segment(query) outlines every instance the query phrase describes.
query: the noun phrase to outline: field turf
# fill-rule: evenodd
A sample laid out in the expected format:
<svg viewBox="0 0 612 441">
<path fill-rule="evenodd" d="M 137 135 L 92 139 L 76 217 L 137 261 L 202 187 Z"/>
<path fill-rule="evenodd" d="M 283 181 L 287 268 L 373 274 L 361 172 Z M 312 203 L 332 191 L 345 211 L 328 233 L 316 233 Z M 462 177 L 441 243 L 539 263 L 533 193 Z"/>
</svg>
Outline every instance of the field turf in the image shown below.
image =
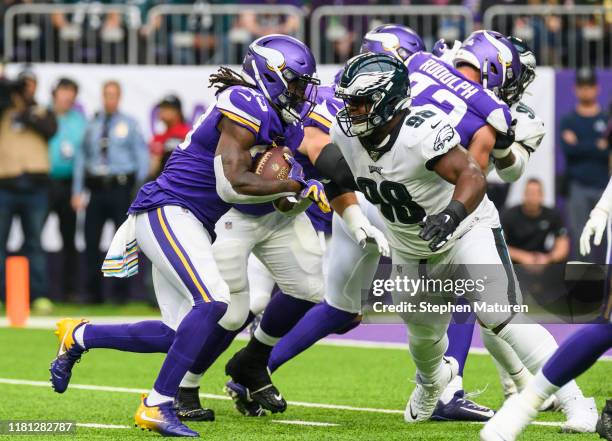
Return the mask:
<svg viewBox="0 0 612 441">
<path fill-rule="evenodd" d="M 210 370 L 202 384 L 201 392 L 216 396 L 202 399 L 204 404 L 216 410 L 217 420 L 212 423 L 191 423 L 191 427 L 199 431 L 205 440 L 403 440 L 476 440 L 481 426 L 477 424 L 447 423 L 426 423 L 408 425 L 403 422 L 402 411 L 413 385 L 414 367 L 406 351 L 397 349 L 379 349 L 318 345 L 280 369 L 273 378 L 290 403 L 287 412 L 263 418 L 244 418 L 234 410 L 231 402 L 223 398 L 222 388 L 226 378 L 223 374 L 223 364 L 245 341 L 237 341 Z M 49 379 L 48 366 L 56 351 L 56 340 L 53 331 L 0 329 L 0 346 L 2 353 L 0 364 L 0 420 L 71 420 L 81 424 L 96 424 L 119 426 L 114 428 L 77 427 L 76 436 L 27 436 L 23 440 L 64 439 L 93 440 L 155 439 L 157 435 L 132 428 L 133 416 L 139 401 L 139 390 L 146 390 L 152 385 L 163 358 L 161 354 L 131 354 L 105 350 L 94 350 L 85 354 L 81 363 L 75 367 L 72 384 L 126 388 L 119 391 L 71 388 L 63 395 L 56 394 L 45 383 Z M 465 386 L 468 391 L 484 390 L 476 401 L 497 408 L 502 402 L 501 390 L 493 363 L 488 356 L 470 354 L 465 374 Z M 600 410 L 606 398 L 612 397 L 612 362 L 602 361 L 578 380 L 586 395 L 595 396 Z M 556 441 L 571 440 L 582 441 L 599 439 L 597 435 L 560 435 L 558 426 L 531 425 L 521 440 Z M 559 413 L 542 413 L 538 421 L 562 421 L 563 415 Z M 8 380 L 28 380 L 31 384 L 8 384 Z M 307 422 L 329 424 L 319 426 L 303 425 Z"/>
</svg>

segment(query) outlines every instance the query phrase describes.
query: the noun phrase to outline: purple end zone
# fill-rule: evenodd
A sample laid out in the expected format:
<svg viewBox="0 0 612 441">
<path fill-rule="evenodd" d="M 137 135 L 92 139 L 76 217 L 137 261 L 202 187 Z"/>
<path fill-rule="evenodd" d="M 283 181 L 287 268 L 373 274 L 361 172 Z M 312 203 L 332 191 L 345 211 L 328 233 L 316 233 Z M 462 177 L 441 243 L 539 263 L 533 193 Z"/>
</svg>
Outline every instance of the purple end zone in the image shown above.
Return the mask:
<svg viewBox="0 0 612 441">
<path fill-rule="evenodd" d="M 398 343 L 407 343 L 407 334 L 406 327 L 401 324 L 363 324 L 343 335 L 332 334 L 328 339 L 335 340 L 356 340 L 365 342 Z M 545 324 L 545 328 L 549 330 L 559 344 L 584 325 Z M 479 332 L 476 328 L 472 338 L 472 347 L 479 348 L 484 348 Z M 612 348 L 605 353 L 606 356 L 612 356 Z"/>
</svg>

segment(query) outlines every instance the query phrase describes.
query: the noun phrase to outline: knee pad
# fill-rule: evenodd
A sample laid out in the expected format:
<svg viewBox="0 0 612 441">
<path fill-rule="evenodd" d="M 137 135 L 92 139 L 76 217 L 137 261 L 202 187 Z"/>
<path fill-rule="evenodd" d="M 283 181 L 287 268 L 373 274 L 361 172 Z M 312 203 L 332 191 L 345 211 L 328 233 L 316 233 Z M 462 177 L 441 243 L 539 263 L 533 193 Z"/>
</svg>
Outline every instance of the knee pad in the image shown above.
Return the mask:
<svg viewBox="0 0 612 441">
<path fill-rule="evenodd" d="M 223 279 L 228 286 L 231 294 L 239 292 L 243 292 L 248 290 L 247 266 L 247 257 L 251 250 L 245 250 L 240 241 L 232 239 L 213 243 L 213 255 L 220 274 Z"/>
<path fill-rule="evenodd" d="M 235 331 L 241 328 L 248 319 L 250 310 L 249 307 L 249 296 L 247 292 L 231 294 L 231 300 L 230 304 L 225 312 L 218 322 L 220 326 L 229 331 Z"/>
</svg>

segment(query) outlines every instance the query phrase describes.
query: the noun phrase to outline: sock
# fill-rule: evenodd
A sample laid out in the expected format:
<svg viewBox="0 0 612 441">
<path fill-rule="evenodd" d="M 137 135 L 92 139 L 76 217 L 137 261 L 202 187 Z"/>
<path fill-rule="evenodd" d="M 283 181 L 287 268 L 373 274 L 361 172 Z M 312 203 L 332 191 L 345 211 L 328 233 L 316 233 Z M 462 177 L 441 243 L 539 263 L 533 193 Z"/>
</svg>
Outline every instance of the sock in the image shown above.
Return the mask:
<svg viewBox="0 0 612 441">
<path fill-rule="evenodd" d="M 175 337 L 175 332 L 161 321 L 155 321 L 151 320 L 128 324 L 102 325 L 92 324 L 88 324 L 77 329 L 77 331 L 83 328 L 83 345 L 86 349 L 99 348 L 106 348 L 124 351 L 142 353 L 166 353 L 170 348 Z"/>
<path fill-rule="evenodd" d="M 85 328 L 87 325 L 87 323 L 83 323 L 82 325 L 78 326 L 74 332 L 73 333 L 73 338 L 74 340 L 81 348 L 86 349 L 84 341 L 84 332 Z"/>
<path fill-rule="evenodd" d="M 409 347 L 414 362 L 417 368 L 417 372 L 423 383 L 428 384 L 434 384 L 438 382 L 441 374 L 441 360 L 448 347 L 448 338 L 445 332 L 438 333 L 439 329 L 429 326 L 412 323 L 408 323 L 409 337 Z"/>
<path fill-rule="evenodd" d="M 296 298 L 281 292 L 273 296 L 265 310 L 257 330 L 261 329 L 260 336 L 270 337 L 269 341 L 273 341 L 272 345 L 274 344 L 290 330 L 304 315 L 310 309 L 316 304 L 306 300 Z"/>
<path fill-rule="evenodd" d="M 463 372 L 464 368 L 471 344 L 472 336 L 474 328 L 474 323 L 451 323 L 447 331 L 449 345 L 445 355 L 448 357 L 453 357 L 459 363 L 459 376 L 463 376 Z"/>
<path fill-rule="evenodd" d="M 483 343 L 488 352 L 491 354 L 500 367 L 511 375 L 511 376 L 519 373 L 525 368 L 515 351 L 511 346 L 498 336 L 494 332 L 483 326 L 480 328 Z"/>
<path fill-rule="evenodd" d="M 525 389 L 521 392 L 521 396 L 528 405 L 534 409 L 540 409 L 544 401 L 557 391 L 559 388 L 550 382 L 542 372 L 539 372 L 533 379 Z"/>
<path fill-rule="evenodd" d="M 543 375 L 553 384 L 557 386 L 562 386 L 569 382 L 581 374 L 594 364 L 597 359 L 608 349 L 612 346 L 612 324 L 593 324 L 584 326 L 566 340 L 550 358 L 546 363 L 542 370 Z"/>
<path fill-rule="evenodd" d="M 448 404 L 453 398 L 456 392 L 463 390 L 462 376 L 458 375 L 447 385 L 440 398 L 440 399 L 444 404 Z"/>
<path fill-rule="evenodd" d="M 511 346 L 522 363 L 532 374 L 536 374 L 542 367 L 558 346 L 555 340 L 550 333 L 542 326 L 538 324 L 516 324 L 510 323 L 505 326 L 496 334 Z M 503 366 L 502 360 L 498 359 Z M 514 373 L 509 369 L 510 374 Z"/>
<path fill-rule="evenodd" d="M 504 394 L 506 398 L 511 395 L 518 393 L 519 391 L 514 381 L 511 376 L 506 369 L 502 367 L 500 363 L 494 358 L 492 358 L 494 364 L 497 370 Z M 523 371 L 528 372 L 526 368 L 523 368 Z"/>
<path fill-rule="evenodd" d="M 199 387 L 201 378 L 202 378 L 203 374 L 196 374 L 190 371 L 188 371 L 183 378 L 180 383 L 179 387 L 184 388 L 194 388 Z"/>
<path fill-rule="evenodd" d="M 164 395 L 159 393 L 153 388 L 146 397 L 145 401 L 145 405 L 150 407 L 159 405 L 166 402 L 173 401 L 173 397 Z"/>
<path fill-rule="evenodd" d="M 183 319 L 177 329 L 174 340 L 168 352 L 154 385 L 154 389 L 161 394 L 166 396 L 175 397 L 178 391 L 179 384 L 187 372 L 191 368 L 200 352 L 204 350 L 214 352 L 228 332 L 217 324 L 227 309 L 227 304 L 221 302 L 197 303 Z"/>
<path fill-rule="evenodd" d="M 311 346 L 316 342 L 334 332 L 338 329 L 344 329 L 352 323 L 358 314 L 348 312 L 335 308 L 324 302 L 316 305 L 305 314 L 302 318 L 274 347 L 272 351 L 267 365 L 272 373 L 280 366 L 296 356 Z"/>
</svg>

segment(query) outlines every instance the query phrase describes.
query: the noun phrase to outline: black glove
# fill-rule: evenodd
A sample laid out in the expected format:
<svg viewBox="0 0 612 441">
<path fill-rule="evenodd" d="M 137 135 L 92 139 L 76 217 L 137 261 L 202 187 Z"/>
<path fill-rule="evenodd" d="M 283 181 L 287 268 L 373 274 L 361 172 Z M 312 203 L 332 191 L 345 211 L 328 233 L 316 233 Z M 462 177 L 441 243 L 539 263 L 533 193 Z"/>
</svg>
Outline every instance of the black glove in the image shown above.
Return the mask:
<svg viewBox="0 0 612 441">
<path fill-rule="evenodd" d="M 441 213 L 433 215 L 427 216 L 419 223 L 419 227 L 423 228 L 419 235 L 420 238 L 429 242 L 429 248 L 434 252 L 438 250 L 444 246 L 452 234 L 457 228 L 461 222 L 467 215 L 467 211 L 462 203 L 453 199 Z"/>
<path fill-rule="evenodd" d="M 511 125 L 506 133 L 498 132 L 496 134 L 496 141 L 493 149 L 500 150 L 504 150 L 509 148 L 513 143 L 515 139 L 515 129 L 517 124 L 517 120 L 515 119 L 511 121 Z"/>
</svg>

